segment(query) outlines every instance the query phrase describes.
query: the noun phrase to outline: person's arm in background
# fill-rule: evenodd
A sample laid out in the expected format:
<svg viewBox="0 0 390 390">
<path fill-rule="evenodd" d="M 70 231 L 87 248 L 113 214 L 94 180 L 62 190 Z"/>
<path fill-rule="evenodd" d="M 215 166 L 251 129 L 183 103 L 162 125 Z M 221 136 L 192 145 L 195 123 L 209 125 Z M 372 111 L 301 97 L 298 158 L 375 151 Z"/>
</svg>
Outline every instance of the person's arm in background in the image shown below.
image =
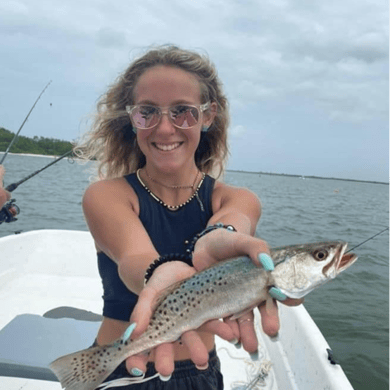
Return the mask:
<svg viewBox="0 0 390 390">
<path fill-rule="evenodd" d="M 3 186 L 3 179 L 5 172 L 4 166 L 0 165 L 0 208 L 2 208 L 5 203 L 11 198 L 11 193 L 5 190 Z"/>
</svg>

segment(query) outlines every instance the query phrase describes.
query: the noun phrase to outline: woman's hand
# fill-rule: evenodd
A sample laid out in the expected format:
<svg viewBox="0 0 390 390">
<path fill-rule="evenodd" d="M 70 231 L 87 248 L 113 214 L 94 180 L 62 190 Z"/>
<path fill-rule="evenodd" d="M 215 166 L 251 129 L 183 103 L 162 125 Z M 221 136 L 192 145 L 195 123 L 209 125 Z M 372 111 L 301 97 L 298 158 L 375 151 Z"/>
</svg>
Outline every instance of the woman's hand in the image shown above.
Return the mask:
<svg viewBox="0 0 390 390">
<path fill-rule="evenodd" d="M 193 268 L 181 261 L 175 261 L 163 264 L 156 269 L 145 287 L 140 293 L 138 302 L 129 321 L 136 324 L 136 328 L 132 334 L 132 339 L 137 338 L 146 330 L 158 299 L 164 289 L 173 284 L 190 277 L 197 271 Z M 187 331 L 181 337 L 181 342 L 187 347 L 190 354 L 190 358 L 199 369 L 207 369 L 209 352 L 199 335 L 197 331 Z M 156 370 L 164 377 L 170 376 L 174 369 L 174 354 L 173 343 L 166 343 L 156 347 L 153 351 Z M 234 333 L 231 327 L 227 324 L 218 320 L 213 320 L 208 322 L 197 330 L 207 332 L 219 335 L 222 338 L 231 341 L 235 339 Z M 135 368 L 145 373 L 148 356 L 140 354 L 128 358 L 126 362 L 127 369 L 134 375 L 137 371 L 134 371 Z"/>
<path fill-rule="evenodd" d="M 269 248 L 266 242 L 258 238 L 249 235 L 231 231 L 223 228 L 218 228 L 203 236 L 196 242 L 193 258 L 193 264 L 195 269 L 199 271 L 222 260 L 244 255 L 249 256 L 256 265 L 264 267 L 268 271 L 272 271 L 273 267 L 273 260 L 268 256 Z M 252 311 L 233 321 L 224 320 L 231 328 L 237 339 L 241 341 L 244 349 L 250 353 L 254 353 L 257 349 L 257 339 L 253 322 L 254 315 Z M 259 306 L 263 331 L 268 335 L 272 337 L 276 336 L 280 327 L 277 304 L 275 299 L 267 307 L 263 304 Z M 285 297 L 274 290 L 271 295 L 285 304 L 291 306 L 296 306 L 302 303 L 304 299 L 292 299 Z"/>
</svg>

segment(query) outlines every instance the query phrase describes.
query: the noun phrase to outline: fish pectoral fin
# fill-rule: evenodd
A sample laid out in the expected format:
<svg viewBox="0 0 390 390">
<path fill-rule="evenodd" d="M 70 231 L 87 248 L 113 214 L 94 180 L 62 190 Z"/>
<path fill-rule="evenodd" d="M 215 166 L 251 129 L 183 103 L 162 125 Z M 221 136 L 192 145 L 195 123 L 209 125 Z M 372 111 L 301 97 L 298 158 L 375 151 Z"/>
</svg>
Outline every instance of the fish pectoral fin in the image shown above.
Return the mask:
<svg viewBox="0 0 390 390">
<path fill-rule="evenodd" d="M 245 308 L 245 309 L 239 312 L 234 314 L 230 317 L 227 318 L 230 320 L 235 320 L 239 318 L 245 314 L 246 314 L 253 310 L 258 305 L 254 305 L 249 308 Z"/>
</svg>

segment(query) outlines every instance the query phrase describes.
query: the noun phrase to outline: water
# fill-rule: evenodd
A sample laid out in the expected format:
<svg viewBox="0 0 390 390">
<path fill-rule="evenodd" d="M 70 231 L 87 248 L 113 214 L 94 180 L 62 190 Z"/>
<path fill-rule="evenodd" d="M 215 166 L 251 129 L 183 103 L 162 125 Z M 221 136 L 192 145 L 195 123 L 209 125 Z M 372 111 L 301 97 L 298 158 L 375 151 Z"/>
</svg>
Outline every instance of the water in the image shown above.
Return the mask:
<svg viewBox="0 0 390 390">
<path fill-rule="evenodd" d="M 385 185 L 331 180 L 305 179 L 232 172 L 228 172 L 224 180 L 230 184 L 248 187 L 262 199 L 263 214 L 256 233 L 272 246 L 284 245 L 322 240 L 342 239 L 355 246 L 389 225 L 389 187 Z M 305 300 L 305 306 L 321 330 L 352 384 L 355 390 L 388 389 L 389 346 L 388 339 L 389 315 L 389 268 L 389 245 L 388 234 L 384 233 L 355 250 L 360 258 L 354 265 L 338 278 L 308 295 Z M 82 213 L 81 203 L 82 195 L 89 182 L 91 165 L 72 164 L 64 159 L 18 187 L 13 193 L 21 212 L 16 222 L 0 225 L 0 236 L 11 234 L 19 230 L 54 229 L 87 230 Z M 9 155 L 4 164 L 7 170 L 5 181 L 6 185 L 16 182 L 51 162 L 52 158 Z"/>
<path fill-rule="evenodd" d="M 0 236 L 4 236 L 20 230 L 25 231 L 45 229 L 88 230 L 83 216 L 81 204 L 83 193 L 89 182 L 91 164 L 83 165 L 64 158 L 64 159 L 35 176 L 19 186 L 12 194 L 22 212 L 17 216 L 18 221 L 11 223 L 3 223 L 0 228 Z M 4 163 L 6 170 L 4 181 L 5 186 L 18 181 L 53 161 L 52 157 L 44 157 L 8 155 Z"/>
</svg>

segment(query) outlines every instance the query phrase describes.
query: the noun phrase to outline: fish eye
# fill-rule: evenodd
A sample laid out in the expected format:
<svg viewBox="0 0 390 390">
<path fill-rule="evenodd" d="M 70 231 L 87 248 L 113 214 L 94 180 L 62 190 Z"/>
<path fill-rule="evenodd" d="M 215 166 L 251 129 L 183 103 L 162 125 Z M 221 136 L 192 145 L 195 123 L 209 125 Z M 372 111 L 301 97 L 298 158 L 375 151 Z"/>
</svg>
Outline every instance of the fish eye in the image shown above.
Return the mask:
<svg viewBox="0 0 390 390">
<path fill-rule="evenodd" d="M 325 261 L 328 256 L 328 251 L 324 249 L 320 249 L 315 251 L 314 250 L 313 255 L 314 259 L 318 261 Z"/>
</svg>

